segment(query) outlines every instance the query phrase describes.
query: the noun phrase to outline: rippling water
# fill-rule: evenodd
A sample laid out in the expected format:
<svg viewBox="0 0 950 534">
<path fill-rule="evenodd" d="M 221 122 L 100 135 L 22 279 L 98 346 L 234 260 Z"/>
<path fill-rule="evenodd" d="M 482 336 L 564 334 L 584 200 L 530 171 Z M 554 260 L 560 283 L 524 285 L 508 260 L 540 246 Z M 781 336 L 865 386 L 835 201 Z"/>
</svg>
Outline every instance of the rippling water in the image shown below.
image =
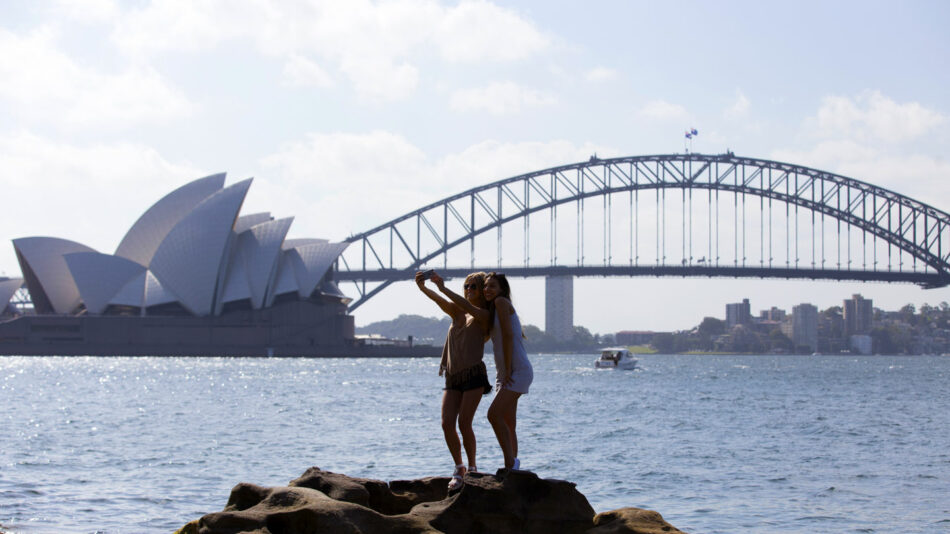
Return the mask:
<svg viewBox="0 0 950 534">
<path fill-rule="evenodd" d="M 654 509 L 679 528 L 695 533 L 770 532 L 950 532 L 950 357 L 643 356 L 638 371 L 593 371 L 593 356 L 533 355 L 536 383 L 520 404 L 519 431 L 522 465 L 543 477 L 573 480 L 598 512 L 630 505 Z M 0 530 L 25 533 L 82 532 L 170 532 L 200 515 L 222 509 L 232 486 L 241 481 L 283 486 L 312 465 L 352 475 L 387 480 L 449 474 L 452 466 L 439 427 L 440 380 L 435 359 L 0 358 Z M 485 397 L 476 420 L 481 470 L 493 471 L 503 462 L 484 415 L 491 397 Z"/>
</svg>

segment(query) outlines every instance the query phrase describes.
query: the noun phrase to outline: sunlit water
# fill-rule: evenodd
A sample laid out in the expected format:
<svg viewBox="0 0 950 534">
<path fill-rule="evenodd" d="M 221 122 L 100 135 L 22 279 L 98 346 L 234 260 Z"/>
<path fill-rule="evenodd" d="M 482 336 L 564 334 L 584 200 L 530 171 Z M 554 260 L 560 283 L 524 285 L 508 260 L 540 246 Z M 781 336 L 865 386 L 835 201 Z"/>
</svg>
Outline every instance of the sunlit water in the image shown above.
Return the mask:
<svg viewBox="0 0 950 534">
<path fill-rule="evenodd" d="M 654 509 L 679 528 L 695 533 L 772 532 L 950 532 L 950 357 L 643 356 L 637 371 L 593 370 L 593 355 L 532 355 L 536 381 L 518 409 L 522 465 L 543 477 L 574 481 L 598 512 L 630 505 Z M 438 425 L 441 382 L 433 359 L 0 358 L 0 530 L 27 533 L 80 532 L 169 532 L 204 514 L 222 509 L 232 486 L 243 481 L 264 485 L 284 485 L 311 465 L 356 476 L 388 480 L 450 474 L 452 465 Z M 493 472 L 503 461 L 484 415 L 491 397 L 485 397 L 476 420 L 480 469 Z"/>
</svg>

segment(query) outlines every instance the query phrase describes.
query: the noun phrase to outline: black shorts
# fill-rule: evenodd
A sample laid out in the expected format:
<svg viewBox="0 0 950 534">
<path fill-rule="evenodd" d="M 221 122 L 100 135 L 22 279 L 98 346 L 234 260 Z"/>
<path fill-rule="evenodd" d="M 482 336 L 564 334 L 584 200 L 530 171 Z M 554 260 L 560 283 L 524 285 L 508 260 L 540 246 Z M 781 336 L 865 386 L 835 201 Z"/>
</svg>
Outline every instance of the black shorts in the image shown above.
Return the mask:
<svg viewBox="0 0 950 534">
<path fill-rule="evenodd" d="M 483 394 L 487 394 L 492 391 L 492 387 L 488 380 L 487 370 L 482 362 L 473 374 L 465 373 L 467 376 L 459 380 L 450 381 L 450 377 L 446 374 L 445 381 L 445 390 L 465 392 L 470 390 L 482 388 Z"/>
</svg>

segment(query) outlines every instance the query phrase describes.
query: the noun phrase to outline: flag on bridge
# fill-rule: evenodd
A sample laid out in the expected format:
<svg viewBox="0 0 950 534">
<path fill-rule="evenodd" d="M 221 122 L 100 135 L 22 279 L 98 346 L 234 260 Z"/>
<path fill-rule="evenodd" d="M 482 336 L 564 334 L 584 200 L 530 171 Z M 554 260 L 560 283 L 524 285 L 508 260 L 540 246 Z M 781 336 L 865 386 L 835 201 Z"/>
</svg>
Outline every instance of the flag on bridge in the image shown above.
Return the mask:
<svg viewBox="0 0 950 534">
<path fill-rule="evenodd" d="M 696 136 L 698 135 L 698 131 L 694 128 L 693 127 L 690 131 L 691 136 Z"/>
</svg>

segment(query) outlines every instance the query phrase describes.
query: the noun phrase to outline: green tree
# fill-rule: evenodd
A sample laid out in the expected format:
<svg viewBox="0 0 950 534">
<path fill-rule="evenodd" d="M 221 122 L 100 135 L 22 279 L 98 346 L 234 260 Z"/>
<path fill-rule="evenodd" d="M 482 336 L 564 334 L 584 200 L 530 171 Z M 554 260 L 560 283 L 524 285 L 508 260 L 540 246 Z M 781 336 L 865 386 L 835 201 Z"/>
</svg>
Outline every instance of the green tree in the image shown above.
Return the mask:
<svg viewBox="0 0 950 534">
<path fill-rule="evenodd" d="M 582 326 L 575 326 L 574 329 L 573 344 L 576 349 L 581 349 L 593 347 L 596 345 L 593 336 L 588 329 Z"/>
<path fill-rule="evenodd" d="M 769 332 L 768 337 L 768 343 L 770 350 L 775 349 L 780 349 L 784 351 L 794 351 L 795 349 L 794 344 L 780 329 L 776 328 Z"/>
<path fill-rule="evenodd" d="M 666 354 L 670 354 L 674 352 L 674 337 L 672 333 L 662 332 L 664 333 L 658 333 L 654 335 L 651 344 L 659 353 Z"/>
<path fill-rule="evenodd" d="M 709 317 L 705 317 L 698 327 L 698 333 L 705 337 L 716 336 L 724 334 L 726 331 L 726 322 L 717 318 Z"/>
<path fill-rule="evenodd" d="M 913 304 L 908 304 L 899 309 L 899 314 L 902 321 L 912 325 L 916 325 L 918 321 L 918 317 L 916 315 L 916 310 Z"/>
</svg>

